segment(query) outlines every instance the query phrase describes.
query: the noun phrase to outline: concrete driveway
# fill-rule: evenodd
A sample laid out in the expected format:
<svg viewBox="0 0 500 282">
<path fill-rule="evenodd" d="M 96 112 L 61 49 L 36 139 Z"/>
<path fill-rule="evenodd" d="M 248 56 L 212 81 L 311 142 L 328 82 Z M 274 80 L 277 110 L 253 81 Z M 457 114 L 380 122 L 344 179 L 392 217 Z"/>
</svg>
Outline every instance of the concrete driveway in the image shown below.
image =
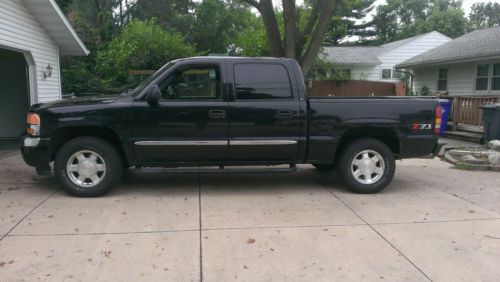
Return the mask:
<svg viewBox="0 0 500 282">
<path fill-rule="evenodd" d="M 450 169 L 448 164 L 437 160 L 410 160 L 398 163 L 397 174 L 392 184 L 382 193 L 375 195 L 358 195 L 349 193 L 330 176 L 316 171 L 310 166 L 301 166 L 298 174 L 274 175 L 234 175 L 188 176 L 146 175 L 128 172 L 121 184 L 105 197 L 89 199 L 70 197 L 58 189 L 53 177 L 40 177 L 16 155 L 0 159 L 0 281 L 32 280 L 135 281 L 140 280 L 161 281 L 361 281 L 385 280 L 396 281 L 498 281 L 500 276 L 500 174 L 491 172 L 472 172 Z"/>
</svg>

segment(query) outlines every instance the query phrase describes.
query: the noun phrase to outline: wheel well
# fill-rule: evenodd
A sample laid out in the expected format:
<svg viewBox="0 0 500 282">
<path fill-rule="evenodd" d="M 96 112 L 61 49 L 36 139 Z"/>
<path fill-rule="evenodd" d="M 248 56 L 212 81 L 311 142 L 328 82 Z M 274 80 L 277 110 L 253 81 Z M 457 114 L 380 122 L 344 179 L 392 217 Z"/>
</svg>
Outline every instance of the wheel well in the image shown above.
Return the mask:
<svg viewBox="0 0 500 282">
<path fill-rule="evenodd" d="M 70 140 L 75 138 L 80 137 L 86 136 L 99 138 L 107 141 L 116 147 L 121 157 L 124 164 L 126 165 L 128 161 L 121 141 L 117 134 L 112 130 L 108 128 L 96 126 L 79 126 L 73 127 L 62 128 L 58 130 L 52 135 L 51 142 L 51 160 L 53 160 L 58 151 L 63 144 Z"/>
<path fill-rule="evenodd" d="M 341 156 L 337 152 L 341 152 L 342 148 L 354 140 L 362 138 L 374 138 L 379 140 L 386 144 L 395 155 L 399 155 L 400 151 L 400 145 L 399 138 L 395 131 L 391 129 L 386 128 L 370 127 L 363 127 L 349 130 L 344 133 L 339 142 L 335 156 Z"/>
</svg>

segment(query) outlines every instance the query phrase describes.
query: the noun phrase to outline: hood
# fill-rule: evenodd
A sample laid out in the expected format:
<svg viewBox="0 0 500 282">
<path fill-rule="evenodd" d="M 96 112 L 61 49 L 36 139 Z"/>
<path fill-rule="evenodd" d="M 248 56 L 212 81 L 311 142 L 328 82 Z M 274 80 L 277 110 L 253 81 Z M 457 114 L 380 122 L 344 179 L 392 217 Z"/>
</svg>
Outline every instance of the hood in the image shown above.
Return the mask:
<svg viewBox="0 0 500 282">
<path fill-rule="evenodd" d="M 77 97 L 66 99 L 59 100 L 46 103 L 34 104 L 31 108 L 31 110 L 41 110 L 51 108 L 64 107 L 84 105 L 94 105 L 107 104 L 112 103 L 121 98 L 124 98 L 124 96 L 119 94 L 113 95 L 101 95 L 82 97 Z"/>
</svg>

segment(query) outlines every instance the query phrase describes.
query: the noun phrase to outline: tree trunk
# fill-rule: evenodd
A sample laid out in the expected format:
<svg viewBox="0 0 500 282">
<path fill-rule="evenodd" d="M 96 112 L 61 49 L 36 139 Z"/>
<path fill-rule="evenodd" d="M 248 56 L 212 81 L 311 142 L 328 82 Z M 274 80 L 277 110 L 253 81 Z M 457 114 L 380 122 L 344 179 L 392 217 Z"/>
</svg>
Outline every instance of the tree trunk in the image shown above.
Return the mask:
<svg viewBox="0 0 500 282">
<path fill-rule="evenodd" d="M 130 6 L 128 2 L 128 0 L 125 0 L 126 13 L 127 19 L 127 23 L 130 22 Z"/>
<path fill-rule="evenodd" d="M 297 58 L 296 45 L 296 38 L 298 30 L 298 23 L 297 10 L 295 0 L 283 0 L 283 9 L 284 27 L 285 33 L 284 52 L 284 56 L 290 58 Z"/>
<path fill-rule="evenodd" d="M 295 0 L 282 0 L 284 24 L 284 40 L 282 40 L 272 2 L 272 0 L 241 0 L 256 8 L 260 13 L 262 17 L 266 31 L 267 38 L 271 51 L 273 57 L 285 57 L 297 59 L 302 69 L 304 76 L 308 73 L 315 61 L 323 40 L 327 26 L 331 18 L 339 0 L 315 0 L 310 15 L 302 32 L 299 32 L 299 23 L 300 15 Z"/>
<path fill-rule="evenodd" d="M 119 21 L 120 27 L 123 26 L 123 2 L 122 0 L 118 0 L 120 1 L 119 4 Z"/>
<path fill-rule="evenodd" d="M 283 49 L 281 37 L 277 21 L 276 16 L 272 2 L 272 0 L 261 0 L 260 4 L 256 7 L 259 11 L 263 19 L 269 46 L 271 50 L 272 56 L 277 57 L 283 57 Z"/>
<path fill-rule="evenodd" d="M 321 13 L 315 28 L 311 35 L 311 39 L 309 43 L 308 47 L 301 59 L 300 62 L 302 69 L 303 74 L 306 75 L 309 71 L 315 62 L 318 53 L 322 43 L 327 26 L 332 16 L 338 0 L 337 1 L 329 0 L 324 2 Z"/>
</svg>

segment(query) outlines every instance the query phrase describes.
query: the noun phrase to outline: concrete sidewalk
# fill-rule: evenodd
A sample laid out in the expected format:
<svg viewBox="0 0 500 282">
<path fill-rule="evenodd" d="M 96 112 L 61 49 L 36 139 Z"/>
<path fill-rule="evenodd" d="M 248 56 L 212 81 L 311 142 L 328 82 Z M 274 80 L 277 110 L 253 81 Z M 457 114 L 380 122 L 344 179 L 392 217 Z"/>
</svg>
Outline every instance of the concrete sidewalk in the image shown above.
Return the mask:
<svg viewBox="0 0 500 282">
<path fill-rule="evenodd" d="M 71 197 L 59 190 L 52 177 L 41 177 L 23 163 L 18 154 L 0 160 L 0 268 L 0 281 L 36 280 L 99 281 L 201 281 L 360 281 L 386 280 L 395 281 L 497 281 L 500 276 L 500 173 L 452 170 L 447 163 L 436 160 L 410 160 L 398 163 L 397 174 L 392 184 L 379 195 L 356 195 L 347 191 L 330 175 L 316 171 L 310 166 L 300 166 L 299 173 L 286 175 L 213 175 L 205 176 L 139 175 L 130 170 L 121 184 L 105 197 L 88 199 Z"/>
</svg>

